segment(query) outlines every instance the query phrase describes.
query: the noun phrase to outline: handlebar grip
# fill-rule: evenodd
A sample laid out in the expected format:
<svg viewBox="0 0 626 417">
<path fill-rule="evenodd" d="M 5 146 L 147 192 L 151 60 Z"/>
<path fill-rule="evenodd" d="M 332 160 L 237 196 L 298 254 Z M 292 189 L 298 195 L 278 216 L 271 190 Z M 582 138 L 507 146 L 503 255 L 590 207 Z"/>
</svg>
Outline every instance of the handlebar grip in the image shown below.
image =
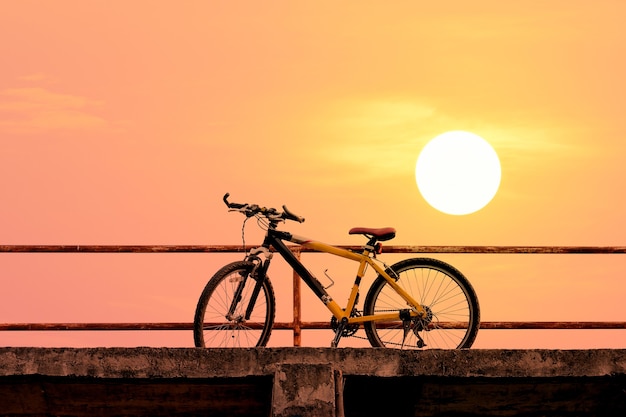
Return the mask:
<svg viewBox="0 0 626 417">
<path fill-rule="evenodd" d="M 287 220 L 288 219 L 302 223 L 305 221 L 305 218 L 299 216 L 289 211 L 287 207 L 284 205 L 283 204 L 284 216 Z"/>
<path fill-rule="evenodd" d="M 230 203 L 227 198 L 231 195 L 228 193 L 226 193 L 223 198 L 224 203 L 228 206 L 227 207 L 235 209 L 239 209 L 244 207 L 248 205 L 246 204 L 234 203 Z"/>
</svg>

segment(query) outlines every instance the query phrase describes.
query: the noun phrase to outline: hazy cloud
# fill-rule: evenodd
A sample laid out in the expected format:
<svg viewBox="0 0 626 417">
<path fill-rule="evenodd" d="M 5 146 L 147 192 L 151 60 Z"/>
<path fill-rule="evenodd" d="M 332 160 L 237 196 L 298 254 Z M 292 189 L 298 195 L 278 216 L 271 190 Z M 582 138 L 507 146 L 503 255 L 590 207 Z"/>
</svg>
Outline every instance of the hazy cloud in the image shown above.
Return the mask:
<svg viewBox="0 0 626 417">
<path fill-rule="evenodd" d="M 18 80 L 23 81 L 40 81 L 49 80 L 50 78 L 49 76 L 43 73 L 35 73 L 31 74 L 28 74 L 18 77 Z"/>
<path fill-rule="evenodd" d="M 102 102 L 79 96 L 59 93 L 38 87 L 30 87 L 26 88 L 11 88 L 0 91 L 0 132 L 16 134 L 35 134 L 61 130 L 71 130 L 100 129 L 108 126 L 108 122 L 94 111 Z"/>
</svg>

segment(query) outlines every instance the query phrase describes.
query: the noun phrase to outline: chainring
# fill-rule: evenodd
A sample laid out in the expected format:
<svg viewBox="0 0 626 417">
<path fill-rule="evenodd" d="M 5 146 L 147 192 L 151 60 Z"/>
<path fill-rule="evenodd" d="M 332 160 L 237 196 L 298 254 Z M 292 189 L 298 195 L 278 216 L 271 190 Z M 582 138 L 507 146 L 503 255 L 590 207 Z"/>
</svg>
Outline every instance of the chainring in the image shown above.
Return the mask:
<svg viewBox="0 0 626 417">
<path fill-rule="evenodd" d="M 357 322 L 356 324 L 349 324 L 343 329 L 342 333 L 342 337 L 348 337 L 352 336 L 359 330 L 360 326 Z M 333 316 L 330 323 L 332 329 L 336 334 L 338 329 L 339 325 L 337 318 Z M 359 317 L 362 315 L 360 311 L 353 309 L 349 317 Z"/>
</svg>

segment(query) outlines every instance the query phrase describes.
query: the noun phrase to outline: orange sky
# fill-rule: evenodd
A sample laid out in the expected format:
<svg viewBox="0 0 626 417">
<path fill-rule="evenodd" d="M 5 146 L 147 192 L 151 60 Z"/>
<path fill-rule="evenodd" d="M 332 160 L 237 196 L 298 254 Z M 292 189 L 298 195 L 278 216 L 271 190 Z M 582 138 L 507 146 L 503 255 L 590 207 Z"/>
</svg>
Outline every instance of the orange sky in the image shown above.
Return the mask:
<svg viewBox="0 0 626 417">
<path fill-rule="evenodd" d="M 394 244 L 429 245 L 624 245 L 623 230 L 626 129 L 626 33 L 626 3 L 619 1 L 474 1 L 422 2 L 318 1 L 314 2 L 104 1 L 0 1 L 0 191 L 0 244 L 239 244 L 242 218 L 226 212 L 220 197 L 229 191 L 235 200 L 280 207 L 283 203 L 308 219 L 303 225 L 289 224 L 293 232 L 335 244 L 360 244 L 360 239 L 346 235 L 351 226 L 395 226 L 399 232 Z M 230 255 L 0 255 L 4 288 L 0 296 L 0 322 L 190 321 L 204 282 Z M 468 275 L 478 292 L 484 320 L 626 320 L 622 301 L 626 260 L 623 256 L 441 255 Z M 467 216 L 449 216 L 428 207 L 415 186 L 414 167 L 419 151 L 432 137 L 449 130 L 469 130 L 487 139 L 501 157 L 502 181 L 498 194 L 485 209 Z M 625 347 L 626 332 L 517 332 L 482 331 L 476 347 Z M 154 335 L 104 335 L 0 333 L 0 345 L 193 345 L 190 333 L 165 342 Z M 291 285 L 278 268 L 274 287 Z M 258 242 L 260 234 L 251 221 L 248 242 Z M 329 344 L 331 333 L 321 336 L 320 346 Z"/>
</svg>

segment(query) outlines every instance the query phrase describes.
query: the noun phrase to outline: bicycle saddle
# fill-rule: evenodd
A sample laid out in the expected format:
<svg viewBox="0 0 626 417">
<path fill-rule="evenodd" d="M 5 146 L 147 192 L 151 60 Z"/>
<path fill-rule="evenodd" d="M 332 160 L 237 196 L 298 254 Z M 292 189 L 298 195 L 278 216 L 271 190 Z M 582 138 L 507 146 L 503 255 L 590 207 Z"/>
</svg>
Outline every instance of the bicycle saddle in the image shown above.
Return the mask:
<svg viewBox="0 0 626 417">
<path fill-rule="evenodd" d="M 386 241 L 394 238 L 396 234 L 396 230 L 392 227 L 380 228 L 374 228 L 356 227 L 349 230 L 349 234 L 360 234 L 372 236 L 376 238 L 380 241 Z"/>
</svg>

